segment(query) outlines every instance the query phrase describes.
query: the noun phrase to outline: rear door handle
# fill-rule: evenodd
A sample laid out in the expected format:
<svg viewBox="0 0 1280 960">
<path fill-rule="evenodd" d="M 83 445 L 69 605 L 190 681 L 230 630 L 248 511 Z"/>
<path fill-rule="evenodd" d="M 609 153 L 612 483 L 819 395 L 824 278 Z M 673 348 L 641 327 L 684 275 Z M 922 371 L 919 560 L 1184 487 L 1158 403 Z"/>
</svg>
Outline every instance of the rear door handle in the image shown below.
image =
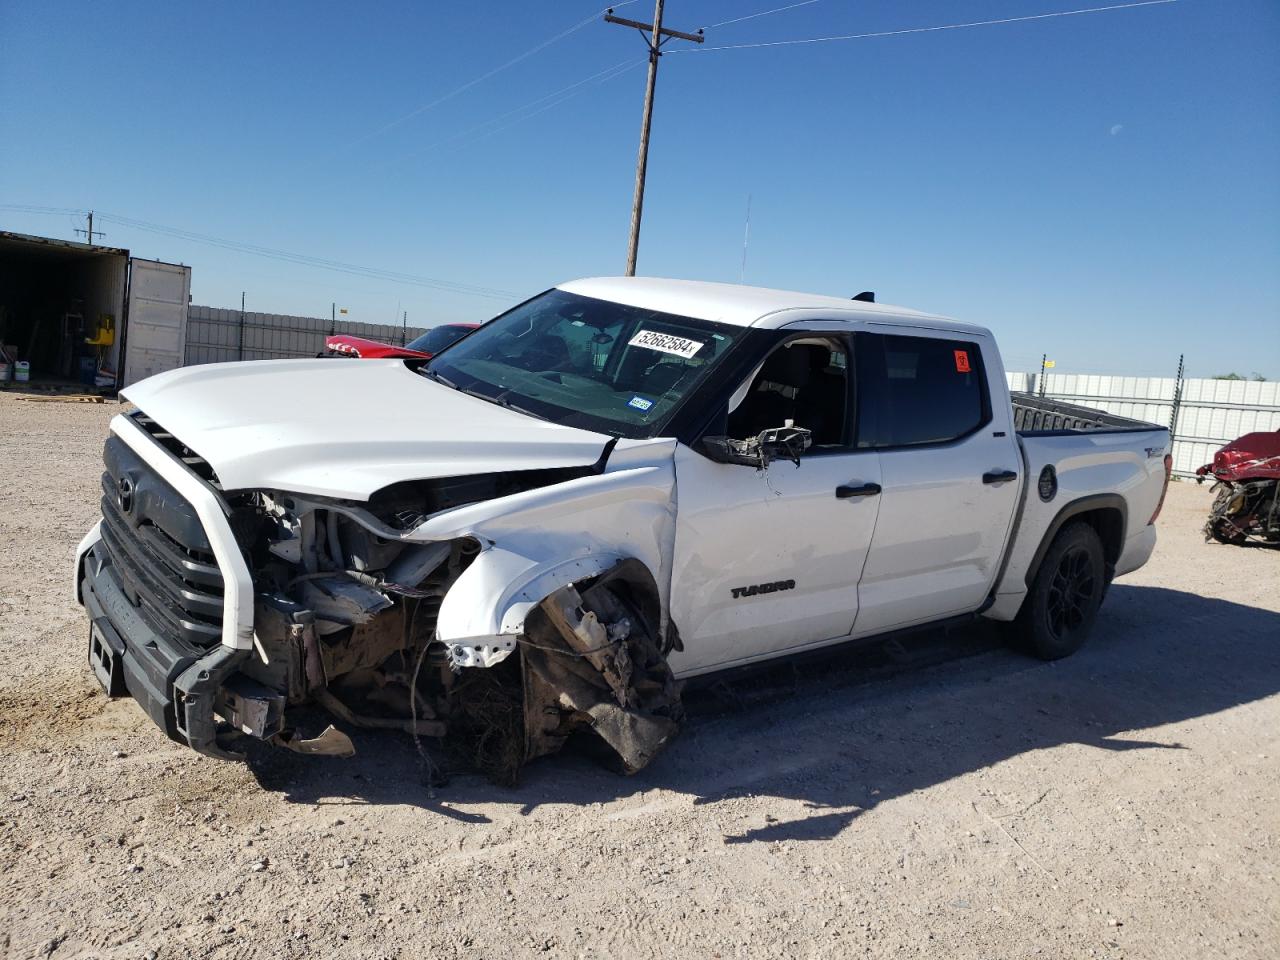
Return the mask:
<svg viewBox="0 0 1280 960">
<path fill-rule="evenodd" d="M 840 499 L 859 497 L 879 495 L 882 490 L 881 485 L 874 483 L 865 483 L 858 485 L 847 484 L 836 487 L 835 496 Z"/>
<path fill-rule="evenodd" d="M 992 471 L 983 474 L 982 480 L 984 484 L 990 484 L 999 483 L 1016 480 L 1018 475 L 1015 471 L 1009 470 L 1003 470 L 1001 471 Z"/>
</svg>

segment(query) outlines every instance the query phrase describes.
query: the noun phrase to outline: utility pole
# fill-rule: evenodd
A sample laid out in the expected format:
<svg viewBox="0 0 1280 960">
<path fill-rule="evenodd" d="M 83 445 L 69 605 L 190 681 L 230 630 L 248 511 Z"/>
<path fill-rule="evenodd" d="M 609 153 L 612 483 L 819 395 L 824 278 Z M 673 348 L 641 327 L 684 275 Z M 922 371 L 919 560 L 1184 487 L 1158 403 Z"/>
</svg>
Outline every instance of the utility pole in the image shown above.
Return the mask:
<svg viewBox="0 0 1280 960">
<path fill-rule="evenodd" d="M 1040 372 L 1038 385 L 1039 389 L 1039 394 L 1042 398 L 1045 394 L 1045 373 L 1047 366 L 1047 354 L 1042 354 L 1042 362 Z"/>
<path fill-rule="evenodd" d="M 645 96 L 629 237 L 626 276 L 634 276 L 636 267 L 652 116 L 658 63 L 662 45 L 672 38 L 684 39 L 697 43 L 705 42 L 701 29 L 695 34 L 668 29 L 662 26 L 664 0 L 656 0 L 654 23 L 648 24 L 614 16 L 612 8 L 606 11 L 604 21 L 638 29 L 649 49 L 649 63 Z"/>
<path fill-rule="evenodd" d="M 86 235 L 88 245 L 93 245 L 95 232 L 93 224 L 94 218 L 94 211 L 89 211 L 87 215 L 87 230 L 75 229 L 74 232 L 78 234 L 82 234 Z M 100 237 L 106 236 L 101 231 L 97 231 L 97 235 Z"/>
</svg>

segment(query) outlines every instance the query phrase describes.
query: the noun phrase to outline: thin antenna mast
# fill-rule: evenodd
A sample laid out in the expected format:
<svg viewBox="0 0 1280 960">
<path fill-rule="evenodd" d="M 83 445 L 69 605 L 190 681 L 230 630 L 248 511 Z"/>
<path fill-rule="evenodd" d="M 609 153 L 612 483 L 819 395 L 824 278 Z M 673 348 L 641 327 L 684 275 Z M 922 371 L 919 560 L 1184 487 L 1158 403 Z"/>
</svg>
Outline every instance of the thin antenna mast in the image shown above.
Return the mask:
<svg viewBox="0 0 1280 960">
<path fill-rule="evenodd" d="M 740 275 L 740 283 L 745 283 L 745 270 L 747 258 L 749 235 L 751 204 L 752 197 L 749 192 L 747 200 L 746 218 L 745 222 L 742 261 Z"/>
</svg>

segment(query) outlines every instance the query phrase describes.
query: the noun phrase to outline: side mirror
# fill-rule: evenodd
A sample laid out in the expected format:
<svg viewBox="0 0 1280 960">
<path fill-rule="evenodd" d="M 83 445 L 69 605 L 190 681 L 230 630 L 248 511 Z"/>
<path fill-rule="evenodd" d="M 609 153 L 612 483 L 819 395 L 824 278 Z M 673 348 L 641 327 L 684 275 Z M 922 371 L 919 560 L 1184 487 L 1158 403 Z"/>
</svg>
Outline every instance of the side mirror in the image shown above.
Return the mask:
<svg viewBox="0 0 1280 960">
<path fill-rule="evenodd" d="M 752 466 L 762 471 L 774 460 L 788 460 L 799 466 L 801 456 L 812 444 L 811 430 L 794 426 L 789 420 L 786 426 L 766 429 L 755 437 L 747 440 L 737 440 L 723 436 L 706 436 L 698 443 L 702 453 L 714 462 Z"/>
</svg>

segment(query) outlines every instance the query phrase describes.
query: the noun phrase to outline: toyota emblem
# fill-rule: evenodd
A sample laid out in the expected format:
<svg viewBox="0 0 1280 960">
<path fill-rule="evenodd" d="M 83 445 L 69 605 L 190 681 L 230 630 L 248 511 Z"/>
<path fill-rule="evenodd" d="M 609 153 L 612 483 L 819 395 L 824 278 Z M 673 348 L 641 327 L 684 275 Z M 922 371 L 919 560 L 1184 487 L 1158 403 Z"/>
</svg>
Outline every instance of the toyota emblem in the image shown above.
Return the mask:
<svg viewBox="0 0 1280 960">
<path fill-rule="evenodd" d="M 118 505 L 124 514 L 130 514 L 133 506 L 134 492 L 134 485 L 131 479 L 127 476 L 121 476 L 117 482 L 117 499 Z"/>
</svg>

